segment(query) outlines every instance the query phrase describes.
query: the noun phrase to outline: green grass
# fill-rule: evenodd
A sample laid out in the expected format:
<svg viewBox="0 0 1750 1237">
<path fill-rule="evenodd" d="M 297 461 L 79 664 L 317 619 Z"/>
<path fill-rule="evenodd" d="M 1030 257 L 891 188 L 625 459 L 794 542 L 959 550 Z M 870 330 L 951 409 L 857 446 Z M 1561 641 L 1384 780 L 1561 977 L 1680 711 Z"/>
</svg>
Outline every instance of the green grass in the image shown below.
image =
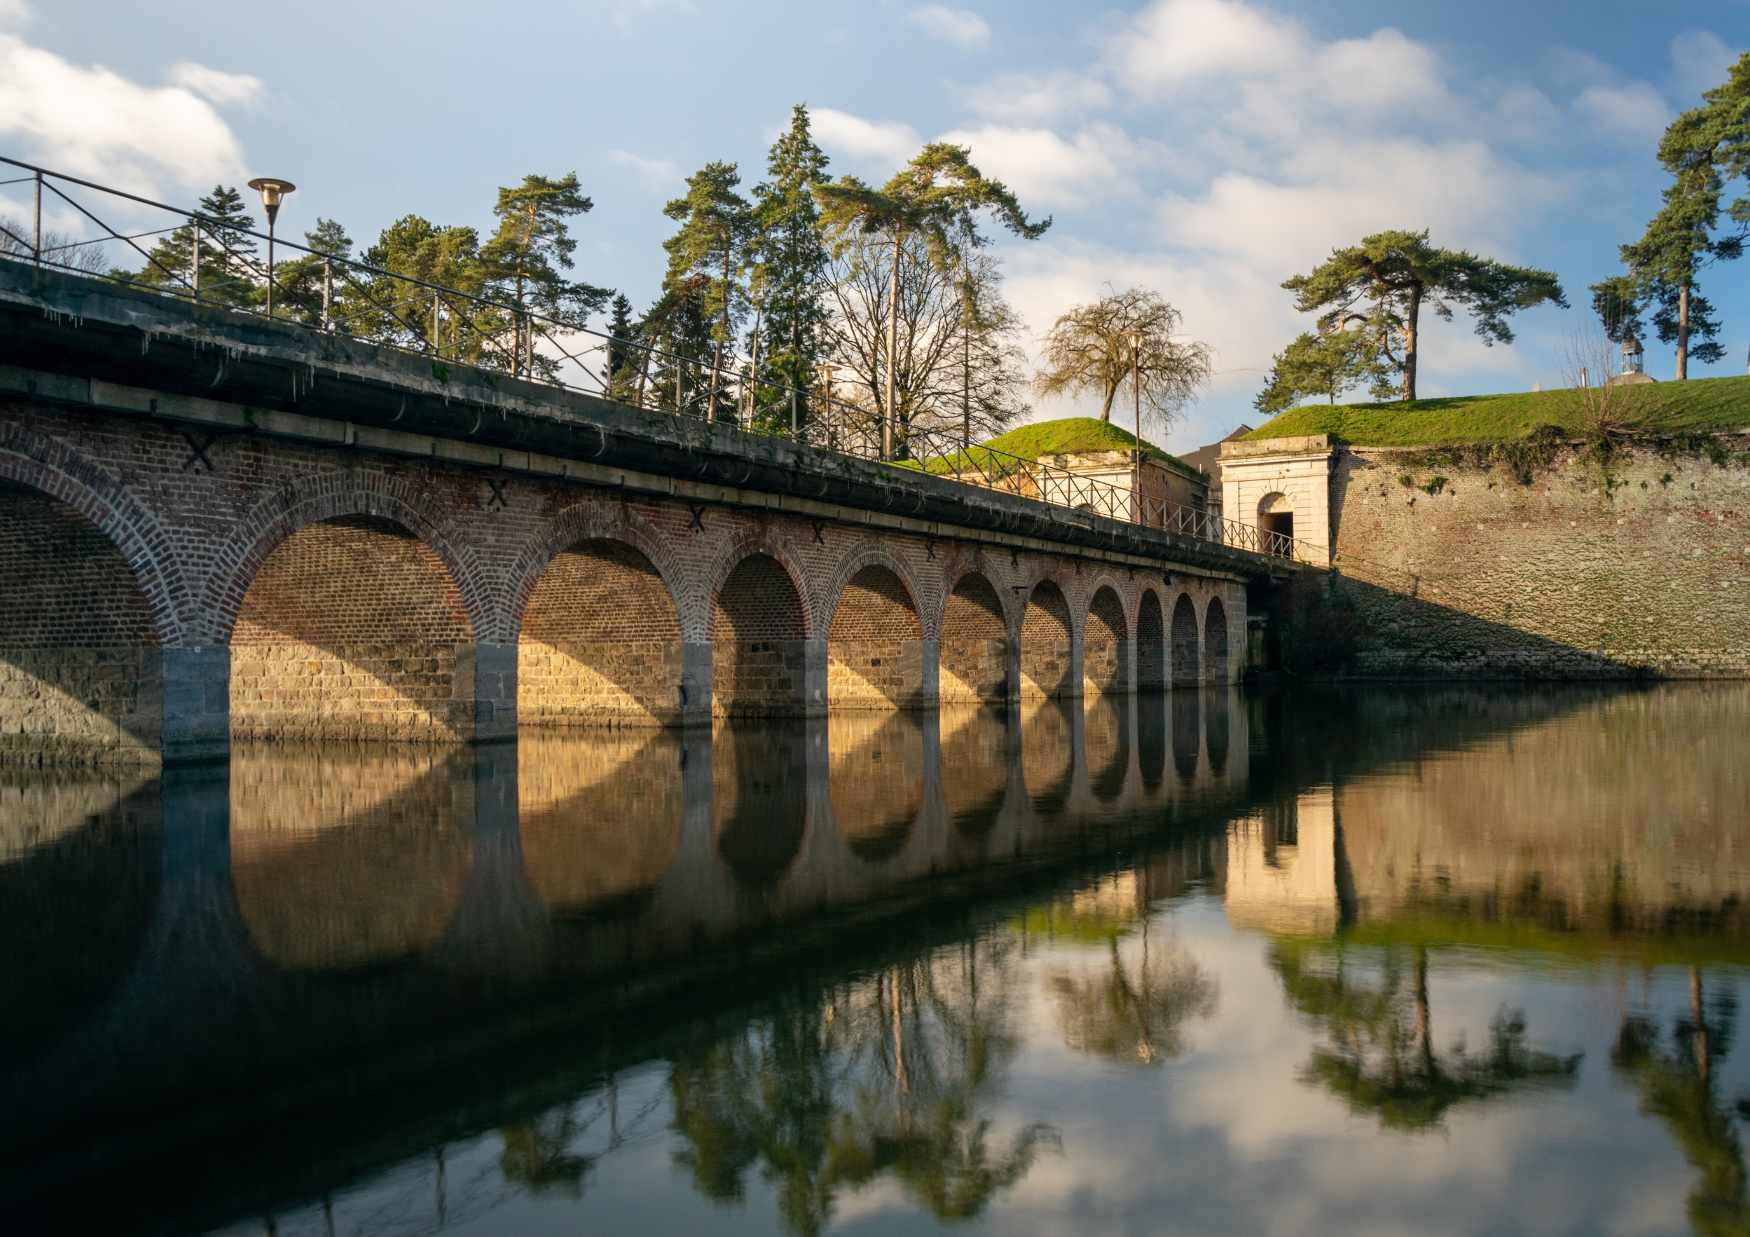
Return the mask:
<svg viewBox="0 0 1750 1237">
<path fill-rule="evenodd" d="M 1251 440 L 1324 434 L 1358 446 L 1430 446 L 1497 442 L 1523 438 L 1547 426 L 1578 437 L 1592 428 L 1582 394 L 1571 389 L 1374 404 L 1306 405 L 1288 410 L 1247 436 Z M 1699 433 L 1750 428 L 1750 375 L 1611 388 L 1611 414 L 1625 431 L 1636 433 Z"/>
<path fill-rule="evenodd" d="M 1035 461 L 1043 456 L 1082 452 L 1111 451 L 1132 451 L 1137 440 L 1131 433 L 1113 424 L 1089 416 L 1033 423 L 1017 427 L 967 451 L 967 456 L 983 468 L 990 465 L 993 451 Z M 955 458 L 949 455 L 907 464 L 934 474 L 955 472 Z M 1145 457 L 1184 467 L 1178 459 L 1145 439 L 1142 445 Z"/>
</svg>

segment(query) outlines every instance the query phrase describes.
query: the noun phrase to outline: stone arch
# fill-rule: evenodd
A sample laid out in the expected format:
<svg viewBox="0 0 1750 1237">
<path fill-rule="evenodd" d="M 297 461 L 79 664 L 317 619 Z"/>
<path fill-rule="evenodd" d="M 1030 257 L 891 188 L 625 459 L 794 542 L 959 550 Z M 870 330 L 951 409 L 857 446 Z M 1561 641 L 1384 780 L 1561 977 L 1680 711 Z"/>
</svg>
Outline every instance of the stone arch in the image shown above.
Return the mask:
<svg viewBox="0 0 1750 1237">
<path fill-rule="evenodd" d="M 1164 689 L 1169 681 L 1165 620 L 1159 593 L 1153 587 L 1142 589 L 1138 604 L 1135 641 L 1136 687 L 1139 692 Z"/>
<path fill-rule="evenodd" d="M 202 614 L 207 617 L 206 635 L 220 645 L 229 641 L 244 599 L 268 557 L 298 531 L 313 524 L 354 517 L 385 520 L 401 526 L 431 549 L 457 586 L 469 627 L 481 639 L 514 637 L 514 631 L 502 630 L 502 611 L 493 606 L 490 592 L 472 561 L 447 536 L 436 513 L 409 483 L 370 472 L 335 472 L 292 481 L 261 500 L 238 521 L 235 536 L 217 552 L 203 595 Z"/>
<path fill-rule="evenodd" d="M 299 524 L 261 557 L 230 622 L 232 732 L 235 737 L 313 737 L 451 741 L 472 736 L 475 711 L 475 628 L 460 583 L 439 551 L 406 524 L 382 514 L 341 514 Z"/>
<path fill-rule="evenodd" d="M 713 592 L 710 625 L 713 664 L 712 711 L 721 716 L 792 716 L 804 713 L 808 705 L 806 685 L 808 610 L 798 578 L 779 559 L 760 549 L 737 561 Z"/>
<path fill-rule="evenodd" d="M 181 638 L 172 591 L 180 592 L 180 578 L 164 546 L 155 544 L 156 524 L 117 486 L 106 501 L 84 483 L 36 459 L 0 450 L 0 655 L 0 706 L 11 723 L 0 737 L 0 753 L 36 763 L 157 763 L 163 724 L 163 646 Z"/>
<path fill-rule="evenodd" d="M 1211 597 L 1207 606 L 1204 627 L 1204 643 L 1205 669 L 1207 680 L 1212 683 L 1221 684 L 1228 682 L 1229 670 L 1228 637 L 1226 611 L 1220 597 Z"/>
<path fill-rule="evenodd" d="M 1124 691 L 1129 684 L 1129 635 L 1123 602 L 1115 586 L 1101 583 L 1092 594 L 1084 620 L 1083 649 L 1083 688 L 1085 693 L 1097 694 Z"/>
<path fill-rule="evenodd" d="M 494 625 L 511 641 L 519 639 L 530 598 L 557 557 L 581 543 L 595 541 L 622 543 L 636 551 L 651 565 L 664 586 L 686 639 L 703 641 L 708 615 L 688 613 L 688 575 L 677 563 L 671 539 L 665 539 L 649 523 L 617 502 L 610 504 L 594 501 L 578 503 L 558 513 L 523 549 L 510 572 L 505 612 Z"/>
<path fill-rule="evenodd" d="M 556 551 L 530 587 L 518 617 L 518 718 L 522 724 L 588 726 L 671 724 L 679 720 L 686 702 L 683 681 L 684 654 L 678 608 L 669 584 L 647 553 L 627 541 L 588 536 Z"/>
<path fill-rule="evenodd" d="M 973 568 L 962 572 L 944 600 L 939 630 L 939 699 L 944 703 L 980 703 L 1004 701 L 1008 695 L 1009 624 L 1001 597 L 987 575 Z"/>
<path fill-rule="evenodd" d="M 1196 607 L 1189 594 L 1181 591 L 1174 605 L 1171 625 L 1172 683 L 1174 687 L 1190 686 L 1200 681 L 1201 655 Z"/>
<path fill-rule="evenodd" d="M 1029 592 L 1020 621 L 1020 690 L 1023 697 L 1055 697 L 1071 691 L 1072 654 L 1071 614 L 1065 592 L 1055 580 L 1045 578 L 1036 582 Z"/>
<path fill-rule="evenodd" d="M 788 578 L 802 608 L 803 638 L 814 638 L 820 629 L 814 593 L 810 585 L 811 575 L 782 538 L 763 528 L 733 538 L 713 556 L 704 570 L 693 574 L 691 588 L 676 593 L 682 599 L 681 616 L 683 635 L 689 641 L 709 642 L 712 638 L 717 600 L 730 576 L 747 558 L 758 555 L 769 558 L 779 565 Z"/>
<path fill-rule="evenodd" d="M 915 588 L 904 568 L 883 551 L 866 550 L 841 565 L 828 596 L 829 611 L 819 626 L 827 632 L 827 692 L 830 707 L 886 709 L 916 707 L 923 703 L 923 627 Z"/>
</svg>

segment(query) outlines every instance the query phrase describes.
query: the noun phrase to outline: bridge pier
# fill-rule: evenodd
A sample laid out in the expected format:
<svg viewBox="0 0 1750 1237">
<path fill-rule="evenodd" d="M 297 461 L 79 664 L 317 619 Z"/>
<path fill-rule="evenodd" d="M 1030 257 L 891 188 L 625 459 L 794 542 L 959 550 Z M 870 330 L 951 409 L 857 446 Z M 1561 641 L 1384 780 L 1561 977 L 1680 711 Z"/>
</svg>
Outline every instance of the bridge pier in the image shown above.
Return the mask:
<svg viewBox="0 0 1750 1237">
<path fill-rule="evenodd" d="M 160 743 L 163 762 L 170 763 L 218 759 L 227 756 L 230 744 L 230 685 L 231 649 L 227 646 L 187 648 L 166 648 L 161 651 L 160 664 L 163 681 L 163 718 Z"/>
</svg>

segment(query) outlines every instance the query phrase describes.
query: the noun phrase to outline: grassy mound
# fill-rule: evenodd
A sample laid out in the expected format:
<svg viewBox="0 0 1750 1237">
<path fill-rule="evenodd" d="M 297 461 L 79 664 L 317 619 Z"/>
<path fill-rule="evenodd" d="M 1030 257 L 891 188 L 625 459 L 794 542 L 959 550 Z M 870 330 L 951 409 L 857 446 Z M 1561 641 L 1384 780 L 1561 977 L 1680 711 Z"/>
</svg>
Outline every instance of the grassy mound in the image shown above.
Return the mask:
<svg viewBox="0 0 1750 1237">
<path fill-rule="evenodd" d="M 1136 439 L 1131 433 L 1111 423 L 1087 416 L 1040 422 L 1016 427 L 982 444 L 971 447 L 962 458 L 962 466 L 975 466 L 990 471 L 1002 471 L 997 466 L 1002 460 L 992 452 L 1033 461 L 1045 456 L 1082 452 L 1117 451 L 1129 452 L 1134 449 Z M 908 461 L 909 467 L 920 467 L 932 474 L 954 473 L 955 459 L 949 456 L 931 458 L 922 462 Z M 1180 464 L 1176 457 L 1144 439 L 1141 446 L 1146 457 L 1173 464 Z"/>
<path fill-rule="evenodd" d="M 1508 441 L 1551 428 L 1577 436 L 1593 428 L 1582 394 L 1571 389 L 1373 404 L 1307 405 L 1288 410 L 1247 436 L 1249 440 L 1324 434 L 1358 446 L 1427 446 Z M 1652 384 L 1610 389 L 1611 415 L 1623 430 L 1636 433 L 1676 433 L 1750 429 L 1750 375 Z"/>
</svg>

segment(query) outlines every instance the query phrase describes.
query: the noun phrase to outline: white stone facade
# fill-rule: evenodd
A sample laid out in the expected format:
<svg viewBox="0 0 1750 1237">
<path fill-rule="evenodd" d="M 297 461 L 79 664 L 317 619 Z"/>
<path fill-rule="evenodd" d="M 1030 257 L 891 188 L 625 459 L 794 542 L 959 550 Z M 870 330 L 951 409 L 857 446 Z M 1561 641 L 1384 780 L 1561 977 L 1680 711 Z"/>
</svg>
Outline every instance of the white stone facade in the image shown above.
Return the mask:
<svg viewBox="0 0 1750 1237">
<path fill-rule="evenodd" d="M 1331 563 L 1331 506 L 1330 483 L 1335 452 L 1326 434 L 1295 438 L 1229 441 L 1221 444 L 1222 516 L 1243 525 L 1261 526 L 1260 512 L 1274 514 L 1292 512 L 1297 558 L 1326 567 Z"/>
</svg>

